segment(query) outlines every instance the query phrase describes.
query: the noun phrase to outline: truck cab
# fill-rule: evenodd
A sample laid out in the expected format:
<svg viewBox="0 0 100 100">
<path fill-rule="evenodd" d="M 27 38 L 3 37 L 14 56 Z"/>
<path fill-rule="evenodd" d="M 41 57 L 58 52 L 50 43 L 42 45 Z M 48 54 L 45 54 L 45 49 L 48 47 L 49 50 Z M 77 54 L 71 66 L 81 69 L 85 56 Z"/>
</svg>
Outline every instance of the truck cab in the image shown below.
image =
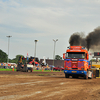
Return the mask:
<svg viewBox="0 0 100 100">
<path fill-rule="evenodd" d="M 88 52 L 84 47 L 80 46 L 71 46 L 65 51 L 67 52 L 63 54 L 63 59 L 65 60 L 64 63 L 64 69 L 65 77 L 68 78 L 70 76 L 74 77 L 83 76 L 85 78 L 89 77 L 88 76 L 87 73 L 88 75 L 88 70 L 89 70 L 91 66 L 90 65 Z"/>
</svg>

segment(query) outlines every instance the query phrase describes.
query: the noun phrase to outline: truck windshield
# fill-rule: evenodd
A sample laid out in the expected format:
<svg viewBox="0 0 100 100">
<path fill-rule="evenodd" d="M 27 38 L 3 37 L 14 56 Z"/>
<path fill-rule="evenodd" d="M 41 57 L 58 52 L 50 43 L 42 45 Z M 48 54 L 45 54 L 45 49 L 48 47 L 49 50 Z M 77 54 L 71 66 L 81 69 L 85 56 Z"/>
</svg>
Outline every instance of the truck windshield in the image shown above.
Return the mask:
<svg viewBox="0 0 100 100">
<path fill-rule="evenodd" d="M 83 52 L 67 52 L 66 58 L 83 58 L 84 60 L 85 56 L 85 53 Z"/>
</svg>

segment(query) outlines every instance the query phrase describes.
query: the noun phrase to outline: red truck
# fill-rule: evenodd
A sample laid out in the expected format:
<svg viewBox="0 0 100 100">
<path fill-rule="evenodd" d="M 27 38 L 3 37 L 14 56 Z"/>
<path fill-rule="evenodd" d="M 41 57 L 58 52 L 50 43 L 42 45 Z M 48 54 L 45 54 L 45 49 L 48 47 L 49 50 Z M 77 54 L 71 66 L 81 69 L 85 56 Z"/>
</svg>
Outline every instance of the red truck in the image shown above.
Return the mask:
<svg viewBox="0 0 100 100">
<path fill-rule="evenodd" d="M 64 71 L 64 68 L 62 67 L 53 67 L 53 70 L 58 71 Z"/>
<path fill-rule="evenodd" d="M 71 76 L 74 78 L 81 76 L 85 78 L 86 79 L 91 78 L 92 80 L 93 76 L 93 71 L 91 69 L 91 65 L 90 64 L 88 51 L 86 50 L 87 49 L 81 46 L 71 46 L 65 51 L 67 52 L 63 54 L 64 64 L 64 70 L 65 76 L 67 79 L 70 75 Z"/>
</svg>

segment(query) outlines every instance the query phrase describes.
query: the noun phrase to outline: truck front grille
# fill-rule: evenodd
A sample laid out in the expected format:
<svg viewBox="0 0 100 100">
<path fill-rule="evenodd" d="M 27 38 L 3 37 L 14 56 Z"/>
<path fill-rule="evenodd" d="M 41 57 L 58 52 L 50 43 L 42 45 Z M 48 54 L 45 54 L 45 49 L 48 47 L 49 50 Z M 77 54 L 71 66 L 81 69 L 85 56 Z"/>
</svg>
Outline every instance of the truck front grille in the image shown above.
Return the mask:
<svg viewBox="0 0 100 100">
<path fill-rule="evenodd" d="M 71 62 L 66 62 L 66 66 L 71 67 Z"/>
<path fill-rule="evenodd" d="M 84 62 L 78 62 L 78 67 L 84 66 Z"/>
</svg>

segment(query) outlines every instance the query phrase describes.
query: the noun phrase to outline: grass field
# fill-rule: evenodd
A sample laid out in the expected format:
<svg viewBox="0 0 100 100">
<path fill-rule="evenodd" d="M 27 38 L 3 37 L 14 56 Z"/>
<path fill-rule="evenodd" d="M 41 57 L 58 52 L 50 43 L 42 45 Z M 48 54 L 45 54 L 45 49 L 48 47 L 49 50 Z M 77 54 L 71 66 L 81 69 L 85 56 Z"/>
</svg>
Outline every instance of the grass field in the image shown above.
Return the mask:
<svg viewBox="0 0 100 100">
<path fill-rule="evenodd" d="M 43 72 L 41 71 L 46 72 L 51 72 L 51 70 L 34 70 L 32 71 L 39 72 Z M 6 69 L 0 68 L 0 71 L 12 71 L 14 70 L 12 69 Z M 52 71 L 55 72 L 61 72 L 59 71 Z M 14 69 L 15 72 L 17 70 L 15 69 Z M 63 72 L 63 71 L 62 70 L 62 72 Z"/>
<path fill-rule="evenodd" d="M 6 69 L 0 68 L 0 71 L 12 71 L 12 69 Z M 16 71 L 16 69 L 13 70 Z"/>
</svg>

